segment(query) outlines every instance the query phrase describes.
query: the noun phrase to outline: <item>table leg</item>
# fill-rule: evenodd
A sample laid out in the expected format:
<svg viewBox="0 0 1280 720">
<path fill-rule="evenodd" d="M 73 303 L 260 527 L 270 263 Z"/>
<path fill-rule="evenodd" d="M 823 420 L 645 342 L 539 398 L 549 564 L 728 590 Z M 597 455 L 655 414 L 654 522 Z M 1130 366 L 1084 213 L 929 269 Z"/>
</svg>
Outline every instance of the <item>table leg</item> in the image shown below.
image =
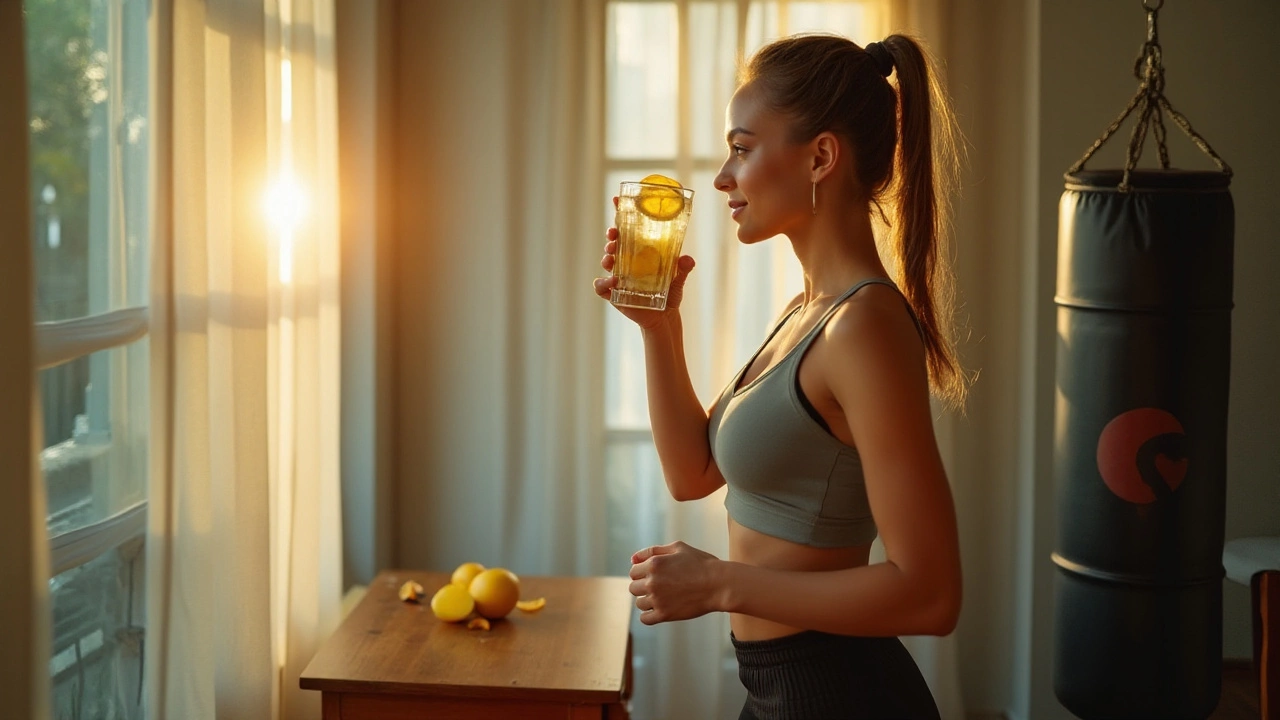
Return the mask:
<svg viewBox="0 0 1280 720">
<path fill-rule="evenodd" d="M 339 693 L 327 692 L 322 692 L 322 720 L 341 720 L 341 696 Z"/>
<path fill-rule="evenodd" d="M 1254 665 L 1257 673 L 1259 687 L 1260 715 L 1263 720 L 1280 720 L 1280 570 L 1266 570 L 1254 574 L 1251 579 L 1251 587 Z"/>
</svg>

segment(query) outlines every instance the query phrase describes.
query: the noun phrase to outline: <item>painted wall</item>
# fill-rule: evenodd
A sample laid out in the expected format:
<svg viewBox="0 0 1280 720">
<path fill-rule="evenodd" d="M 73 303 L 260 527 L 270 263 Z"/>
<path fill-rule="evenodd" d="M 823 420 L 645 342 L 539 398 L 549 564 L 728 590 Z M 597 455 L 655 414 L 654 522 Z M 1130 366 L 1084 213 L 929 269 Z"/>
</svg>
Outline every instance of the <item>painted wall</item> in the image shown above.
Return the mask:
<svg viewBox="0 0 1280 720">
<path fill-rule="evenodd" d="M 956 0 L 945 23 L 946 78 L 969 151 L 955 217 L 956 271 L 962 305 L 960 318 L 968 339 L 960 346 L 965 367 L 980 370 L 964 415 L 954 427 L 952 481 L 956 495 L 965 581 L 964 608 L 956 634 L 965 707 L 972 712 L 999 713 L 1012 706 L 1016 686 L 1026 684 L 1029 668 L 1015 660 L 1018 648 L 1025 645 L 1031 613 L 1029 600 L 1019 611 L 1020 583 L 1032 558 L 1024 537 L 1031 527 L 1027 500 L 1022 496 L 1019 448 L 1025 431 L 1022 408 L 1022 318 L 1028 256 L 1026 224 L 1033 215 L 1034 188 L 1027 160 L 1033 127 L 1028 121 L 1034 95 L 1031 66 L 1038 48 L 1032 48 L 1031 5 L 1025 0 Z"/>
<path fill-rule="evenodd" d="M 339 106 L 339 152 L 341 208 L 342 395 L 341 440 L 344 585 L 367 584 L 379 570 L 392 566 L 396 523 L 393 511 L 394 363 L 395 352 L 393 278 L 396 236 L 395 222 L 395 34 L 396 4 L 393 0 L 375 0 L 360 3 L 340 2 L 335 5 Z"/>
</svg>

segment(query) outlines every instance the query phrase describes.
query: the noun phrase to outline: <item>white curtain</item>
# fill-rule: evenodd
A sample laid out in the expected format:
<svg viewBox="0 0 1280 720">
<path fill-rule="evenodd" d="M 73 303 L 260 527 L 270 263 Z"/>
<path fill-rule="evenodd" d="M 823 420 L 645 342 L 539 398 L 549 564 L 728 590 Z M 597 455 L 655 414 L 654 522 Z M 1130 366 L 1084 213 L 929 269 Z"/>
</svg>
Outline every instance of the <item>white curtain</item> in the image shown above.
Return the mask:
<svg viewBox="0 0 1280 720">
<path fill-rule="evenodd" d="M 590 291 L 605 222 L 598 151 L 602 129 L 599 0 L 540 0 L 460 2 L 426 0 L 398 6 L 398 209 L 396 344 L 398 565 L 448 571 L 465 560 L 505 566 L 519 574 L 601 574 L 605 562 L 600 403 L 590 389 L 601 387 L 602 306 Z"/>
<path fill-rule="evenodd" d="M 298 675 L 338 619 L 342 587 L 338 474 L 338 274 L 335 105 L 332 0 L 176 0 L 154 3 L 157 203 L 152 306 L 152 434 L 148 561 L 147 705 L 149 718 L 318 718 L 319 694 L 299 690 Z"/>
</svg>

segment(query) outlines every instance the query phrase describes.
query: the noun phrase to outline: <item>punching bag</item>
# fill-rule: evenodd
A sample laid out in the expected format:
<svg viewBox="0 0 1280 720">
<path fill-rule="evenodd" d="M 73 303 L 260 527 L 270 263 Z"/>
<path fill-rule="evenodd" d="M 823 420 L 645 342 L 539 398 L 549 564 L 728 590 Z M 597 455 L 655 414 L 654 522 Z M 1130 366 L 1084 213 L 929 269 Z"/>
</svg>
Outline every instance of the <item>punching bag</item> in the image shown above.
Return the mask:
<svg viewBox="0 0 1280 720">
<path fill-rule="evenodd" d="M 1143 85 L 1133 103 L 1068 174 L 1059 209 L 1057 352 L 1054 464 L 1058 517 L 1055 569 L 1054 689 L 1061 704 L 1080 718 L 1207 718 L 1218 704 L 1221 688 L 1223 551 L 1234 222 L 1229 169 L 1164 98 L 1154 10 L 1149 7 L 1149 37 L 1138 67 Z M 1159 113 L 1163 109 L 1219 164 L 1220 172 L 1170 170 Z M 1124 170 L 1083 170 L 1084 163 L 1136 107 L 1139 111 Z M 1162 169 L 1134 170 L 1148 123 L 1155 123 Z"/>
</svg>

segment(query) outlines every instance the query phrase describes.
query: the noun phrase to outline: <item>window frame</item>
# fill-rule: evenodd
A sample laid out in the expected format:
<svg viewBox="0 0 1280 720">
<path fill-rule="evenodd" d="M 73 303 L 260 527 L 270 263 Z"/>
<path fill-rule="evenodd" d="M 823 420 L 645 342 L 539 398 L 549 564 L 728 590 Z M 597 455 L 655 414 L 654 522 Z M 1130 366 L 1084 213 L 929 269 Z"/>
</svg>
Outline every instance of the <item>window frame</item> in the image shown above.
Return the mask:
<svg viewBox="0 0 1280 720">
<path fill-rule="evenodd" d="M 128 299 L 143 297 L 147 287 L 149 267 L 129 268 L 125 218 L 126 188 L 122 168 L 127 125 L 123 98 L 127 72 L 139 86 L 135 73 L 150 73 L 150 68 L 126 68 L 125 21 L 135 20 L 137 30 L 146 33 L 146 3 L 130 0 L 104 0 L 102 22 L 95 22 L 94 41 L 105 41 L 109 75 L 107 100 L 94 109 L 94 113 L 105 113 L 105 121 L 91 122 L 110 129 L 92 138 L 90 152 L 89 268 L 103 268 L 89 273 L 89 315 L 65 320 L 35 323 L 36 370 L 44 370 L 85 357 L 90 357 L 90 389 L 85 411 L 89 421 L 87 437 L 65 440 L 42 448 L 40 455 L 42 477 L 51 463 L 51 449 L 75 450 L 84 463 L 105 453 L 105 467 L 94 466 L 94 487 L 110 494 L 110 483 L 98 482 L 102 475 L 117 476 L 131 470 L 146 472 L 145 463 L 129 463 L 123 438 L 112 438 L 111 428 L 130 428 L 130 421 L 146 420 L 146 402 L 138 403 L 135 388 L 147 388 L 147 368 L 135 362 L 118 363 L 104 351 L 129 348 L 149 335 L 149 311 L 147 305 L 126 305 Z M 145 519 L 139 520 L 137 510 L 146 506 L 145 498 L 96 522 L 51 536 L 51 577 L 90 561 L 145 532 Z M 149 208 L 153 190 L 148 166 L 145 208 Z M 134 529 L 128 537 L 120 538 L 120 527 Z M 151 125 L 152 108 L 148 102 L 146 127 Z M 95 538 L 100 538 L 96 553 L 85 550 L 95 544 Z M 129 12 L 141 13 L 142 17 L 127 18 Z M 149 226 L 144 240 L 150 245 Z M 102 498 L 112 508 L 109 496 Z"/>
<path fill-rule="evenodd" d="M 70 699 L 73 717 L 85 712 L 86 673 L 102 662 L 121 662 L 110 669 L 119 695 L 98 700 L 139 710 L 142 703 L 148 468 L 146 460 L 150 407 L 148 338 L 150 321 L 148 304 L 153 236 L 151 215 L 155 194 L 152 146 L 155 111 L 150 80 L 154 55 L 150 25 L 151 4 L 142 0 L 101 0 L 90 5 L 92 46 L 105 49 L 107 96 L 93 106 L 86 125 L 106 130 L 89 135 L 87 263 L 88 315 L 55 321 L 34 323 L 35 369 L 39 371 L 89 357 L 84 413 L 88 421 L 67 438 L 48 445 L 41 440 L 39 458 L 42 489 L 49 493 L 49 470 L 56 465 L 87 465 L 91 488 L 87 497 L 109 510 L 105 518 L 53 533 L 48 513 L 43 520 L 49 545 L 49 595 L 56 602 L 55 585 L 74 582 L 85 567 L 113 553 L 116 557 L 94 572 L 115 580 L 115 604 L 108 600 L 105 615 L 86 618 L 59 637 L 57 627 L 50 625 L 49 687 L 56 708 L 64 686 L 81 694 Z M 129 108 L 128 93 L 143 97 L 142 108 Z M 45 432 L 37 415 L 33 429 L 38 438 Z"/>
</svg>

